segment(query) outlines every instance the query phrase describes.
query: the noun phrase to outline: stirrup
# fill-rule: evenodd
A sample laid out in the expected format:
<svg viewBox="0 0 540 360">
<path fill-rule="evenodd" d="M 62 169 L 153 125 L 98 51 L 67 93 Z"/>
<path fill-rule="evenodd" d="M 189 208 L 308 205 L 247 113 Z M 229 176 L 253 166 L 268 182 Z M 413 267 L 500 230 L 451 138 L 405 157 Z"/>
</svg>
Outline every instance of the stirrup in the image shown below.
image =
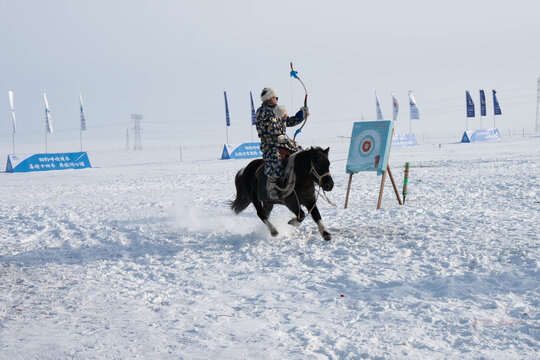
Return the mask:
<svg viewBox="0 0 540 360">
<path fill-rule="evenodd" d="M 269 181 L 268 179 L 267 184 L 267 194 L 269 199 L 274 200 L 279 200 L 280 198 L 280 191 L 277 185 L 277 179 L 274 183 L 274 181 Z"/>
</svg>

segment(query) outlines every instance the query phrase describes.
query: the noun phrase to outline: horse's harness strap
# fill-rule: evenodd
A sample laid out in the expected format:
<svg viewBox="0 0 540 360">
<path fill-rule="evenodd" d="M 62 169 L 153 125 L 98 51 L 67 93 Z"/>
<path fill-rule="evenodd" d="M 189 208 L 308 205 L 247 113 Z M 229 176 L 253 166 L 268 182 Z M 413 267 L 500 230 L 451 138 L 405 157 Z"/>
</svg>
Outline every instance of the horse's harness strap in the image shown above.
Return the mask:
<svg viewBox="0 0 540 360">
<path fill-rule="evenodd" d="M 313 174 L 317 180 L 319 185 L 321 185 L 322 179 L 327 176 L 331 176 L 331 175 L 330 171 L 327 172 L 321 175 L 319 175 L 313 164 L 313 162 L 311 162 L 311 167 L 310 172 L 313 173 Z"/>
</svg>

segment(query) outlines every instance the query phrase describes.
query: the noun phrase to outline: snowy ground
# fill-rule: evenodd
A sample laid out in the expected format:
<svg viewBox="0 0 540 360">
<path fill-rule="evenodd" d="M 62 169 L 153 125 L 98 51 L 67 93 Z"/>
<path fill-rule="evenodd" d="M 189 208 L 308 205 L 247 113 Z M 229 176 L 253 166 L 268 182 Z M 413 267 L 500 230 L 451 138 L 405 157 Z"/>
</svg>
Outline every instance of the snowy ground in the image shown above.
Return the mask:
<svg viewBox="0 0 540 360">
<path fill-rule="evenodd" d="M 382 210 L 375 210 L 380 180 L 373 172 L 354 175 L 348 210 L 342 210 L 348 178 L 344 171 L 348 145 L 338 140 L 331 147 L 332 170 L 336 186 L 329 196 L 338 208 L 320 202 L 322 218 L 334 237 L 331 242 L 323 242 L 311 218 L 298 229 L 285 224 L 292 215 L 284 208 L 276 208 L 272 218 L 281 235 L 272 239 L 251 206 L 237 217 L 226 206 L 234 193 L 233 174 L 248 162 L 243 160 L 218 161 L 219 147 L 212 160 L 179 160 L 178 149 L 139 152 L 89 152 L 94 169 L 20 174 L 0 173 L 0 359 L 131 358 L 164 359 L 335 359 L 442 358 L 537 359 L 540 347 L 540 137 L 506 138 L 500 142 L 465 144 L 431 142 L 415 148 L 392 149 L 390 164 L 401 189 L 404 162 L 411 162 L 409 193 L 405 206 L 398 205 L 388 180 Z"/>
</svg>

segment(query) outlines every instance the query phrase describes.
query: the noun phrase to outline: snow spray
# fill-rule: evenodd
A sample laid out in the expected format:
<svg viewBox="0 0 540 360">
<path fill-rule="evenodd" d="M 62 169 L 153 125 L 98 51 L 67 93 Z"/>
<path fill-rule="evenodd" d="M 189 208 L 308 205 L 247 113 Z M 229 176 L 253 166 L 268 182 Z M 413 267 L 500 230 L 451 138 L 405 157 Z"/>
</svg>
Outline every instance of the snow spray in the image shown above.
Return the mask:
<svg viewBox="0 0 540 360">
<path fill-rule="evenodd" d="M 402 194 L 403 196 L 403 204 L 405 203 L 405 199 L 406 199 L 408 183 L 409 171 L 409 162 L 406 162 L 405 165 L 404 175 L 403 188 Z"/>
</svg>

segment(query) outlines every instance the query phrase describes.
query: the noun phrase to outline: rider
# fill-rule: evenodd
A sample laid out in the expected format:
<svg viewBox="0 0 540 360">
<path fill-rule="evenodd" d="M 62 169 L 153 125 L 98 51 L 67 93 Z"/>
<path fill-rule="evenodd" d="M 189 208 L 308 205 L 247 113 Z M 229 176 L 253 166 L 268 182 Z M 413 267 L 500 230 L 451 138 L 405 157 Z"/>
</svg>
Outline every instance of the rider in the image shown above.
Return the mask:
<svg viewBox="0 0 540 360">
<path fill-rule="evenodd" d="M 261 95 L 262 105 L 257 109 L 256 116 L 256 127 L 261 143 L 260 147 L 265 163 L 264 172 L 267 177 L 267 187 L 268 197 L 273 200 L 279 199 L 279 189 L 277 185 L 277 181 L 281 175 L 282 169 L 282 158 L 280 155 L 280 148 L 288 150 L 293 153 L 301 149 L 300 145 L 286 136 L 286 127 L 296 126 L 310 115 L 308 107 L 302 107 L 294 116 L 288 117 L 286 108 L 277 104 L 278 98 L 276 90 L 267 87 L 262 90 Z"/>
</svg>

